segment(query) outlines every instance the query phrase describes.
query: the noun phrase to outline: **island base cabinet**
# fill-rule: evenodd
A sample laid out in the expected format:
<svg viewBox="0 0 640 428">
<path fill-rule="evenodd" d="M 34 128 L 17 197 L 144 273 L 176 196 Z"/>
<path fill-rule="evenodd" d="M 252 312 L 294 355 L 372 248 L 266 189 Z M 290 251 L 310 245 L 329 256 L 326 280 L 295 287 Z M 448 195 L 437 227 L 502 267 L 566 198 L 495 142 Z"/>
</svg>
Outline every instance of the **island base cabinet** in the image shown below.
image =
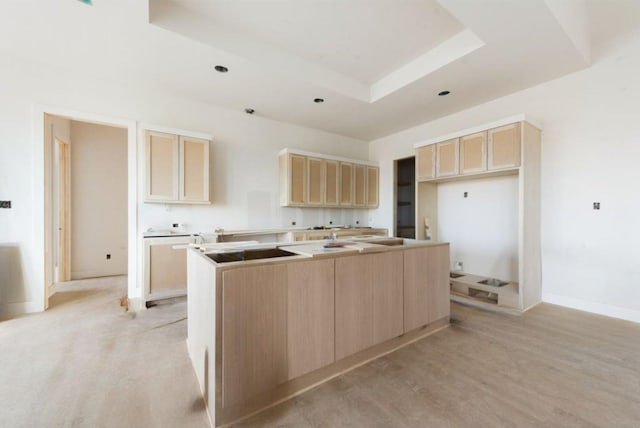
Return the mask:
<svg viewBox="0 0 640 428">
<path fill-rule="evenodd" d="M 334 361 L 334 259 L 309 261 L 288 264 L 287 273 L 287 376 L 289 380 L 330 364 Z"/>
<path fill-rule="evenodd" d="M 287 380 L 286 349 L 286 292 L 287 270 L 286 265 L 265 266 L 241 268 L 223 272 L 222 309 L 222 407 L 228 407 L 248 401 L 253 397 L 276 388 L 278 384 Z"/>
<path fill-rule="evenodd" d="M 335 320 L 335 349 L 336 361 L 340 359 L 402 334 L 403 330 L 403 292 L 402 288 L 403 274 L 403 257 L 402 252 L 383 253 L 337 258 L 335 269 Z"/>
<path fill-rule="evenodd" d="M 404 256 L 404 333 L 434 322 L 444 317 L 448 317 L 450 313 L 449 292 L 449 245 L 406 250 Z"/>
</svg>

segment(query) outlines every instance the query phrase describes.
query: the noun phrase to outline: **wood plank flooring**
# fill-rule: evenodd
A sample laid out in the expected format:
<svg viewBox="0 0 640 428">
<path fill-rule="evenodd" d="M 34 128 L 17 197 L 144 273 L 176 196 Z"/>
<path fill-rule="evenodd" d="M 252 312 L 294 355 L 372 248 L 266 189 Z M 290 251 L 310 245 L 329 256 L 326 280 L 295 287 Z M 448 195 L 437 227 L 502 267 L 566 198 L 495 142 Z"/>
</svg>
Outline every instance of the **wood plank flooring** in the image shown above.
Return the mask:
<svg viewBox="0 0 640 428">
<path fill-rule="evenodd" d="M 339 377 L 300 396 L 235 425 L 241 427 L 604 427 L 640 427 L 640 325 L 546 304 L 539 305 L 522 316 L 487 312 L 453 303 L 451 327 Z"/>
</svg>

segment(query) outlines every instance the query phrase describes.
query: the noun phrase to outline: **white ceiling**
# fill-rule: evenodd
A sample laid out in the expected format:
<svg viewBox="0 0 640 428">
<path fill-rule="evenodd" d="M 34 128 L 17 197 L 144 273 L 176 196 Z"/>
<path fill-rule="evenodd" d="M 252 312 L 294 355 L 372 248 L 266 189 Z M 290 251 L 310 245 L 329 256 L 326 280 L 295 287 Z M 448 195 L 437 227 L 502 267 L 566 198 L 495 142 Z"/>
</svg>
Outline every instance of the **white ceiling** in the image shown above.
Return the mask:
<svg viewBox="0 0 640 428">
<path fill-rule="evenodd" d="M 93 0 L 93 7 L 74 0 L 3 0 L 3 11 L 0 15 L 0 52 L 131 86 L 167 91 L 191 99 L 241 111 L 247 106 L 255 109 L 258 116 L 370 140 L 485 102 L 589 66 L 591 37 L 610 37 L 622 31 L 621 18 L 625 18 L 625 28 L 637 25 L 640 9 L 636 0 L 620 0 L 616 2 L 571 0 L 310 0 Z M 227 66 L 230 71 L 223 75 L 212 70 L 217 63 Z M 452 91 L 447 97 L 436 96 L 442 90 Z M 317 96 L 326 99 L 323 104 L 312 103 Z M 588 17 L 595 31 L 590 34 Z"/>
</svg>

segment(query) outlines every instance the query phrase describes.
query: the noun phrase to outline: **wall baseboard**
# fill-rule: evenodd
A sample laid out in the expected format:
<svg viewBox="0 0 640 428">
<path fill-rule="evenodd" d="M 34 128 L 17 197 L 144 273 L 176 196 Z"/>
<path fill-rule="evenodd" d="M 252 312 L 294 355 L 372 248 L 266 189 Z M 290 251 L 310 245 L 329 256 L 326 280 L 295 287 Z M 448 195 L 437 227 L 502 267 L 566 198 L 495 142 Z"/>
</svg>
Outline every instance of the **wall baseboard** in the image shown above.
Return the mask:
<svg viewBox="0 0 640 428">
<path fill-rule="evenodd" d="M 548 293 L 543 293 L 542 298 L 543 302 L 545 302 L 592 313 L 639 323 L 640 323 L 640 311 L 599 303 Z"/>
<path fill-rule="evenodd" d="M 44 309 L 41 305 L 35 302 L 21 302 L 17 303 L 0 303 L 0 321 L 7 320 L 25 314 L 38 312 L 42 312 Z"/>
</svg>

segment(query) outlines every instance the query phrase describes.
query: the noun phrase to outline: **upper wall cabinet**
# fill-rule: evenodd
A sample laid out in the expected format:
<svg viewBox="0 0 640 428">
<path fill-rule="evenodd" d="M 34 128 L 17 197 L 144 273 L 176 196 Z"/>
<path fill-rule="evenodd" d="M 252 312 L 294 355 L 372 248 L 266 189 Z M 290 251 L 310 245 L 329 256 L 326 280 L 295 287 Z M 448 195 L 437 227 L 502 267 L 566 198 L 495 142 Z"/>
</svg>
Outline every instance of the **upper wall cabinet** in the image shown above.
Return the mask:
<svg viewBox="0 0 640 428">
<path fill-rule="evenodd" d="M 435 145 L 426 145 L 428 146 L 423 146 L 416 149 L 417 178 L 418 181 L 431 179 L 435 177 Z"/>
<path fill-rule="evenodd" d="M 332 207 L 353 208 L 370 208 L 378 206 L 378 167 L 357 162 L 325 157 L 319 154 L 303 153 L 297 153 L 285 148 L 279 155 L 280 177 L 280 205 L 295 207 Z"/>
<path fill-rule="evenodd" d="M 459 141 L 457 138 L 436 144 L 436 176 L 441 177 L 457 175 L 459 171 Z"/>
<path fill-rule="evenodd" d="M 417 181 L 443 181 L 453 179 L 457 177 L 492 173 L 496 174 L 515 173 L 521 165 L 522 123 L 516 122 L 451 139 L 432 143 L 415 148 L 417 170 L 416 175 Z"/>
<path fill-rule="evenodd" d="M 487 131 L 465 136 L 460 138 L 460 174 L 465 174 L 476 173 L 486 171 L 487 167 Z"/>
<path fill-rule="evenodd" d="M 210 203 L 209 190 L 209 140 L 199 139 L 152 131 L 145 131 L 145 202 L 197 204 Z"/>
<path fill-rule="evenodd" d="M 521 152 L 520 148 L 521 144 L 521 131 L 520 122 L 492 129 L 488 131 L 488 143 L 489 151 L 488 160 L 489 170 L 493 170 L 520 166 L 521 162 Z"/>
<path fill-rule="evenodd" d="M 354 201 L 353 196 L 354 191 L 353 184 L 353 164 L 348 162 L 340 162 L 340 172 L 339 176 L 340 180 L 340 184 L 339 186 L 340 192 L 339 196 L 340 206 L 348 207 L 352 206 Z"/>
</svg>

